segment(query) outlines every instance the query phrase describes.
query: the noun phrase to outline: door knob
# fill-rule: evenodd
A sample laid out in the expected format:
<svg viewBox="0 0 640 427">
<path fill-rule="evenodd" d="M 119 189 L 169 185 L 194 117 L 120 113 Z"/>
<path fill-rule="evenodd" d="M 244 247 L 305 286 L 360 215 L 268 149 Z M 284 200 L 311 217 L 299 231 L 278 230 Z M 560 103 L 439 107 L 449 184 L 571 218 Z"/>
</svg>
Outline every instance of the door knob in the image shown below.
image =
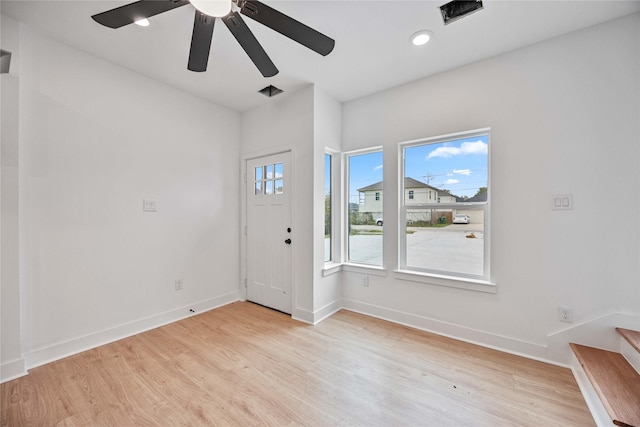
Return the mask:
<svg viewBox="0 0 640 427">
<path fill-rule="evenodd" d="M 287 239 L 284 241 L 285 243 L 290 245 L 292 241 L 290 240 L 292 239 L 287 238 L 289 239 Z"/>
</svg>

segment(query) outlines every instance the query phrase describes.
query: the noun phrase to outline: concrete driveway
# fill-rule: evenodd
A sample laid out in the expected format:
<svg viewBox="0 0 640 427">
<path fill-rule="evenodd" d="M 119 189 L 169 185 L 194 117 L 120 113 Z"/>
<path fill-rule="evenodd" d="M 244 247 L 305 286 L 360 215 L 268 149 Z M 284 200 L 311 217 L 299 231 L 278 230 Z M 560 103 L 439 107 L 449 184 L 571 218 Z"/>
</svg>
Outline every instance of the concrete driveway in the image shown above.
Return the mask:
<svg viewBox="0 0 640 427">
<path fill-rule="evenodd" d="M 484 224 L 452 224 L 445 227 L 409 227 L 408 230 L 413 234 L 407 234 L 407 264 L 412 267 L 479 275 L 483 273 L 484 257 Z M 382 265 L 383 239 L 382 234 L 363 234 L 349 236 L 349 260 L 374 265 Z M 353 229 L 362 230 L 382 231 L 382 226 L 353 226 Z M 396 265 L 395 261 L 386 263 L 389 265 Z M 472 232 L 475 237 L 471 238 Z"/>
</svg>

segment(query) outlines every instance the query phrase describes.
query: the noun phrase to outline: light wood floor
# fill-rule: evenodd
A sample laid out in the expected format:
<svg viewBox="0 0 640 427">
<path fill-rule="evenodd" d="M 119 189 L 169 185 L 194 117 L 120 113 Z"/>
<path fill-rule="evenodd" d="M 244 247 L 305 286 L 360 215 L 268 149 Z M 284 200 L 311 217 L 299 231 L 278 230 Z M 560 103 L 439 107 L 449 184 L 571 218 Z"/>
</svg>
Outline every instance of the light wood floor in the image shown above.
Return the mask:
<svg viewBox="0 0 640 427">
<path fill-rule="evenodd" d="M 291 320 L 289 316 L 246 302 L 238 302 L 194 317 L 33 369 L 28 376 L 0 385 L 2 426 L 105 426 L 290 425 L 328 426 L 341 425 L 380 426 L 590 426 L 594 424 L 570 370 L 502 353 L 345 311 L 340 312 L 314 327 Z"/>
</svg>

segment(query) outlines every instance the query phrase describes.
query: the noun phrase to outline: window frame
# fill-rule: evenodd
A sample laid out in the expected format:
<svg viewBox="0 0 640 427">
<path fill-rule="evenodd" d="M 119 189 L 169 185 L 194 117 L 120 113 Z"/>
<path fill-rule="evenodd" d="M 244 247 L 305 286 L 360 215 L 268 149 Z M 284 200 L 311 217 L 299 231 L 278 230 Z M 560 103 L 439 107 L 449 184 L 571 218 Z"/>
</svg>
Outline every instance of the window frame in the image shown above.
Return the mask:
<svg viewBox="0 0 640 427">
<path fill-rule="evenodd" d="M 437 285 L 454 287 L 495 293 L 495 284 L 491 280 L 491 267 L 490 253 L 491 231 L 490 202 L 491 190 L 491 128 L 486 128 L 400 142 L 398 146 L 398 212 L 399 216 L 398 227 L 398 267 L 396 271 L 398 279 L 429 283 Z M 420 205 L 413 205 L 407 206 L 405 202 L 405 148 L 423 145 L 434 144 L 474 137 L 475 136 L 486 136 L 488 144 L 487 163 L 487 201 L 472 203 L 441 203 L 436 193 L 438 209 L 449 209 L 484 210 L 483 275 L 478 275 L 452 271 L 411 267 L 407 265 L 407 240 L 406 225 L 407 209 L 426 208 L 431 207 L 435 203 Z"/>
<path fill-rule="evenodd" d="M 329 213 L 328 217 L 329 223 L 329 258 L 326 257 L 326 247 L 323 259 L 324 263 L 327 264 L 333 263 L 335 258 L 335 232 L 336 228 L 335 223 L 335 197 L 334 192 L 335 188 L 334 169 L 334 153 L 325 150 L 323 159 L 324 161 L 324 178 L 323 182 L 327 183 L 327 160 L 329 161 L 328 170 L 329 175 L 328 179 L 329 185 Z M 323 195 L 323 209 L 324 225 L 323 229 L 324 233 L 324 238 L 326 239 L 327 222 L 326 203 L 326 190 Z"/>
<path fill-rule="evenodd" d="M 282 172 L 283 163 L 272 163 L 268 164 L 265 164 L 255 167 L 253 173 L 254 191 L 254 195 L 259 196 L 276 196 L 284 193 L 284 187 L 277 187 L 277 183 L 280 182 L 283 186 L 283 180 L 282 175 L 278 176 L 278 166 L 280 166 L 281 174 Z M 260 171 L 260 175 L 258 178 L 258 168 Z M 258 192 L 258 183 L 260 188 L 260 192 Z"/>
<path fill-rule="evenodd" d="M 381 153 L 383 165 L 385 159 L 383 146 L 375 146 L 367 148 L 343 152 L 341 157 L 343 178 L 341 187 L 343 192 L 342 202 L 344 206 L 342 214 L 341 247 L 341 262 L 349 271 L 349 267 L 355 267 L 354 271 L 365 270 L 379 270 L 383 273 L 385 269 L 384 244 L 384 234 L 383 232 L 382 255 L 381 264 L 371 264 L 355 261 L 349 259 L 349 246 L 350 242 L 349 235 L 349 226 L 350 222 L 349 215 L 349 196 L 350 178 L 349 161 L 350 157 L 375 153 Z M 384 172 L 382 176 L 383 188 L 384 192 Z"/>
</svg>

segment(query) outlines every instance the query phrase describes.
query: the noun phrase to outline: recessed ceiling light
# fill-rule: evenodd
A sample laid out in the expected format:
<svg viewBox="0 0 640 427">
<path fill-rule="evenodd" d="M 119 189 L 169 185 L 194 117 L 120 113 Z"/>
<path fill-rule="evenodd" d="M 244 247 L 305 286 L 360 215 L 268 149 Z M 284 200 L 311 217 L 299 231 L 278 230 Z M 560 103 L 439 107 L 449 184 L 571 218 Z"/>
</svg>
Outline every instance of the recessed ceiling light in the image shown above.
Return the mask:
<svg viewBox="0 0 640 427">
<path fill-rule="evenodd" d="M 141 18 L 143 19 L 136 20 L 135 23 L 136 24 L 140 26 L 145 27 L 149 26 L 150 23 L 147 18 Z"/>
<path fill-rule="evenodd" d="M 410 39 L 412 44 L 418 46 L 424 45 L 425 44 L 429 42 L 432 36 L 432 32 L 427 30 L 422 30 L 413 34 Z"/>
</svg>

